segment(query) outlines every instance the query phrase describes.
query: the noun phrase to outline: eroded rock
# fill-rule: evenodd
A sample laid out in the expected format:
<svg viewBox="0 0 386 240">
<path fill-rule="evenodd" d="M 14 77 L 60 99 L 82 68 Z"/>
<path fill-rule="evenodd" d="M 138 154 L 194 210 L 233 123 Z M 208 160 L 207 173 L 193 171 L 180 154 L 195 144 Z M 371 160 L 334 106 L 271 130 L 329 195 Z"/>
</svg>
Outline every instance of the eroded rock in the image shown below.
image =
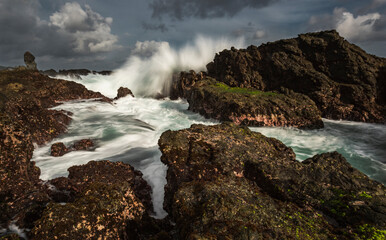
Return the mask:
<svg viewBox="0 0 386 240">
<path fill-rule="evenodd" d="M 296 38 L 283 40 L 260 45 L 259 47 L 251 46 L 246 49 L 235 50 L 237 49 L 225 50 L 216 55 L 213 62 L 207 64 L 208 75 L 232 87 L 253 88 L 264 91 L 278 90 L 283 87 L 308 96 L 314 101 L 325 118 L 369 122 L 384 123 L 386 119 L 386 108 L 384 103 L 385 89 L 385 73 L 386 59 L 368 54 L 357 46 L 349 43 L 335 31 L 327 31 L 323 32 L 302 34 Z"/>
<path fill-rule="evenodd" d="M 134 95 L 131 90 L 125 87 L 120 87 L 117 91 L 117 97 L 115 97 L 116 100 L 120 98 L 125 97 L 129 95 L 133 97 L 134 97 Z"/>
<path fill-rule="evenodd" d="M 225 123 L 220 125 L 211 126 L 193 125 L 188 129 L 177 131 L 168 131 L 162 134 L 159 143 L 162 154 L 161 160 L 168 166 L 167 178 L 168 182 L 165 188 L 165 208 L 175 222 L 179 237 L 183 239 L 197 239 L 214 237 L 228 239 L 348 239 L 361 235 L 364 227 L 374 229 L 373 234 L 378 234 L 386 227 L 385 187 L 355 169 L 338 153 L 330 153 L 318 155 L 303 162 L 298 162 L 293 151 L 276 139 L 266 137 L 259 133 L 251 132 L 247 127 L 237 127 L 233 124 Z"/>
</svg>

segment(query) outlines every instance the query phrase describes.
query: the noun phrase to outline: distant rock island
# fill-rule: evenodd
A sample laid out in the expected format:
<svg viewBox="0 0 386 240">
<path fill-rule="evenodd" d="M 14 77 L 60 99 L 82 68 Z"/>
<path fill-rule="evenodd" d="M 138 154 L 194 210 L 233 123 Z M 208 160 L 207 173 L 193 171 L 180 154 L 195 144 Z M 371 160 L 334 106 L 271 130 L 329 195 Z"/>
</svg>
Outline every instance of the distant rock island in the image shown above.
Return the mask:
<svg viewBox="0 0 386 240">
<path fill-rule="evenodd" d="M 86 69 L 38 72 L 33 55 L 25 54 L 26 67 L 0 70 L 0 229 L 9 229 L 11 225 L 25 230 L 31 240 L 58 239 L 241 239 L 386 239 L 386 187 L 355 169 L 337 152 L 319 154 L 299 163 L 292 149 L 277 140 L 252 131 L 245 126 L 289 126 L 312 129 L 324 127 L 321 117 L 379 123 L 385 123 L 386 103 L 386 60 L 366 53 L 358 47 L 347 42 L 335 31 L 300 34 L 297 38 L 274 42 L 239 50 L 233 48 L 217 54 L 207 66 L 207 72 L 183 72 L 174 76 L 170 98 L 184 97 L 188 100 L 190 110 L 224 122 L 215 126 L 193 125 L 187 129 L 164 132 L 158 142 L 162 162 L 168 166 L 165 190 L 164 209 L 170 214 L 164 219 L 153 219 L 152 190 L 140 173 L 131 166 L 122 162 L 92 161 L 84 165 L 70 167 L 68 177 L 60 177 L 45 182 L 40 179 L 40 170 L 31 159 L 35 145 L 44 145 L 66 131 L 72 113 L 50 109 L 64 101 L 80 99 L 96 99 L 107 104 L 113 101 L 100 93 L 87 90 L 82 84 L 48 77 L 52 74 L 77 76 L 92 73 Z M 70 151 L 62 142 L 51 146 L 52 155 L 59 156 Z M 94 145 L 89 138 L 68 148 L 88 150 Z M 22 239 L 18 234 L 1 231 L 0 239 Z M 120 88 L 117 98 L 133 94 L 129 89 Z"/>
</svg>

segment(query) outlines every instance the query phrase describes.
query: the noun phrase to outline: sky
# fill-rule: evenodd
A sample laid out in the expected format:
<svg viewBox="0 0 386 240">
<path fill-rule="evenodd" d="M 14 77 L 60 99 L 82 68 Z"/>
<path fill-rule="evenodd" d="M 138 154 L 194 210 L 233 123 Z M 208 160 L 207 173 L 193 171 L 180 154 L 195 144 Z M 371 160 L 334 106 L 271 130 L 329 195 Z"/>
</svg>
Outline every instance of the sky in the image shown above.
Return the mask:
<svg viewBox="0 0 386 240">
<path fill-rule="evenodd" d="M 358 45 L 371 54 L 386 57 L 386 0 L 213 0 L 75 0 L 71 1 L 59 0 L 0 0 L 0 66 L 23 65 L 23 54 L 27 50 L 34 54 L 39 69 L 56 69 L 85 68 L 93 70 L 113 70 L 123 65 L 130 56 L 134 54 L 146 57 L 150 55 L 163 43 L 177 49 L 192 41 L 199 36 L 217 39 L 243 39 L 246 45 L 259 45 L 265 42 L 294 37 L 301 33 L 335 29 L 349 41 Z"/>
</svg>

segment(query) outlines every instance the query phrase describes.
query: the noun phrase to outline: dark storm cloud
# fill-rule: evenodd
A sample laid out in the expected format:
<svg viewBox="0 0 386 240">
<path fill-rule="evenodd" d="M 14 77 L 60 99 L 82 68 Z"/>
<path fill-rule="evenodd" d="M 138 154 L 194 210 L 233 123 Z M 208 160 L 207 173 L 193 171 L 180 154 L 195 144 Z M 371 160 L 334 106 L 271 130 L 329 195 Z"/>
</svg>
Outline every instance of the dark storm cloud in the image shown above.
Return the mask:
<svg viewBox="0 0 386 240">
<path fill-rule="evenodd" d="M 22 64 L 22 56 L 25 51 L 30 51 L 43 61 L 49 62 L 51 59 L 66 58 L 69 62 L 76 58 L 86 60 L 86 58 L 94 59 L 98 59 L 97 53 L 109 51 L 117 48 L 117 36 L 110 33 L 110 26 L 112 22 L 112 18 L 105 18 L 95 12 L 88 6 L 82 7 L 77 3 L 68 3 L 61 7 L 59 11 L 51 14 L 49 20 L 44 20 L 40 19 L 38 11 L 41 6 L 37 0 L 0 0 L 0 31 L 2 36 L 0 39 L 0 50 L 1 54 L 0 64 Z"/>
<path fill-rule="evenodd" d="M 167 26 L 163 23 L 157 24 L 148 23 L 146 22 L 142 22 L 142 25 L 143 29 L 148 30 L 152 30 L 156 31 L 167 32 L 169 30 Z"/>
<path fill-rule="evenodd" d="M 154 1 L 149 5 L 153 12 L 151 16 L 159 18 L 165 15 L 169 15 L 171 18 L 181 20 L 185 18 L 193 17 L 200 18 L 209 18 L 230 16 L 230 18 L 245 8 L 260 8 L 266 6 L 271 3 L 278 0 L 241 0 L 237 1 L 233 0 L 167 0 L 152 0 Z"/>
</svg>

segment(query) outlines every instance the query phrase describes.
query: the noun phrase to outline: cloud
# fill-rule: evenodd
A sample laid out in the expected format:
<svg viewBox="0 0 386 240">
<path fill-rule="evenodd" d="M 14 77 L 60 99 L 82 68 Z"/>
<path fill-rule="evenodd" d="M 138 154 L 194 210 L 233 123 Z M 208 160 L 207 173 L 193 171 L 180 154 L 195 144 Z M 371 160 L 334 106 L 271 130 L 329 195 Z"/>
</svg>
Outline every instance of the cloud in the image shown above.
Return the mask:
<svg viewBox="0 0 386 240">
<path fill-rule="evenodd" d="M 278 1 L 276 0 L 240 0 L 238 1 L 232 0 L 166 0 L 153 0 L 149 5 L 153 12 L 152 15 L 153 17 L 160 18 L 164 15 L 168 15 L 173 19 L 181 20 L 185 18 L 193 17 L 198 18 L 211 18 L 229 16 L 227 17 L 232 17 L 245 8 L 260 8 L 269 5 L 269 4 Z"/>
<path fill-rule="evenodd" d="M 111 51 L 118 48 L 117 41 L 118 37 L 111 33 L 112 18 L 105 18 L 92 10 L 89 6 L 81 7 L 76 3 L 68 3 L 62 6 L 59 11 L 54 13 L 46 20 L 39 18 L 39 11 L 42 6 L 40 1 L 36 0 L 0 0 L 0 50 L 1 54 L 0 65 L 5 65 L 10 66 L 23 64 L 23 55 L 26 50 L 31 51 L 37 58 L 36 60 L 39 68 L 58 66 L 59 63 L 73 65 L 79 64 L 96 60 L 105 57 L 107 51 Z"/>
<path fill-rule="evenodd" d="M 335 29 L 344 37 L 351 41 L 361 42 L 377 40 L 386 40 L 386 25 L 385 16 L 378 13 L 369 13 L 361 15 L 355 16 L 351 13 L 342 8 L 335 8 L 332 15 L 327 14 L 318 16 L 312 16 L 309 21 L 310 28 L 314 30 Z"/>
<path fill-rule="evenodd" d="M 162 32 L 167 32 L 169 30 L 167 26 L 163 23 L 157 24 L 153 24 L 145 22 L 142 22 L 142 25 L 143 29 L 148 30 L 158 30 Z"/>
<path fill-rule="evenodd" d="M 137 41 L 135 45 L 135 48 L 130 52 L 134 55 L 144 58 L 148 58 L 152 56 L 156 53 L 161 49 L 170 48 L 169 43 L 167 42 L 147 41 L 142 42 L 138 41 Z"/>
<path fill-rule="evenodd" d="M 119 38 L 115 35 L 111 34 L 111 26 L 113 19 L 109 17 L 105 18 L 91 9 L 89 5 L 85 5 L 85 10 L 76 2 L 71 3 L 67 3 L 61 8 L 59 12 L 55 12 L 50 18 L 50 25 L 56 26 L 62 34 L 69 36 L 73 39 L 74 51 L 79 52 L 102 52 L 114 50 L 119 47 L 116 44 Z"/>
</svg>

